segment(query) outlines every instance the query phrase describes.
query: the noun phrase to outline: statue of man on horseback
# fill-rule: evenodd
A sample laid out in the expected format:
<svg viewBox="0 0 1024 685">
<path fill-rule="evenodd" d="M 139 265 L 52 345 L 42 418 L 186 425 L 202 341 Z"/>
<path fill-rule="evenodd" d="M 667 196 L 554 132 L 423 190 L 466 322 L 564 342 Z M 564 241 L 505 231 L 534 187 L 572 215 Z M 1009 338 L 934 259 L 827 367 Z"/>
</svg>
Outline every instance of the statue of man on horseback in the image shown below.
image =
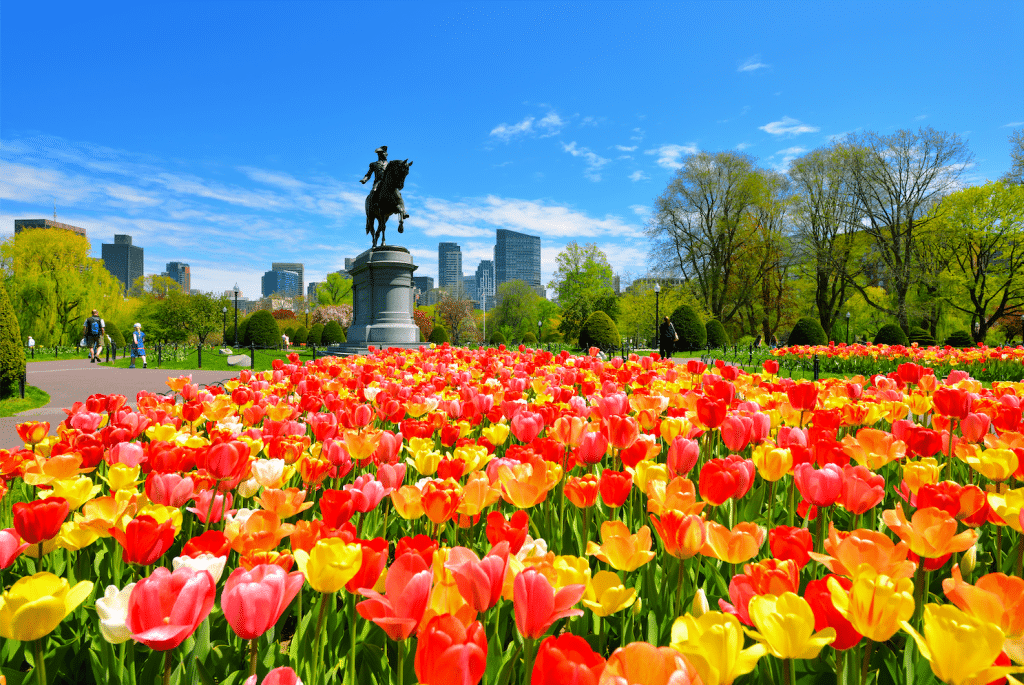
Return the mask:
<svg viewBox="0 0 1024 685">
<path fill-rule="evenodd" d="M 400 218 L 398 229 L 399 233 L 404 232 L 404 219 L 409 217 L 400 191 L 404 186 L 405 179 L 413 162 L 407 160 L 396 160 L 389 163 L 387 159 L 387 146 L 381 146 L 375 150 L 379 159 L 369 164 L 369 170 L 360 181 L 364 185 L 372 175 L 374 179 L 372 188 L 365 201 L 366 221 L 366 232 L 373 237 L 373 247 L 377 247 L 377 241 L 384 245 L 384 234 L 388 217 L 393 214 L 399 214 Z"/>
</svg>

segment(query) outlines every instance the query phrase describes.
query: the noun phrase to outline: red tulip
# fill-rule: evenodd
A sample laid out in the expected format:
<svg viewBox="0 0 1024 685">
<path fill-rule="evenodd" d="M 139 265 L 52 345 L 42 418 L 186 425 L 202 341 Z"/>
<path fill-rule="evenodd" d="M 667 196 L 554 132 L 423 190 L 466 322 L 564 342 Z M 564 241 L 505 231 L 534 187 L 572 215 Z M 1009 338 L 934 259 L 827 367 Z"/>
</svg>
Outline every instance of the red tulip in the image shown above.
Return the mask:
<svg viewBox="0 0 1024 685">
<path fill-rule="evenodd" d="M 599 492 L 599 481 L 598 477 L 592 474 L 586 474 L 581 477 L 570 477 L 565 485 L 564 492 L 565 496 L 578 508 L 588 508 L 595 505 Z"/>
<path fill-rule="evenodd" d="M 511 431 L 517 439 L 526 444 L 531 443 L 539 434 L 544 427 L 544 420 L 541 414 L 524 410 L 517 412 L 510 422 Z"/>
<path fill-rule="evenodd" d="M 363 588 L 359 592 L 368 599 L 357 604 L 356 609 L 364 619 L 373 621 L 377 625 L 393 640 L 397 641 L 407 639 L 416 630 L 428 605 L 433 577 L 433 573 L 429 565 L 419 554 L 412 553 L 399 555 L 389 569 L 385 581 L 385 594 L 382 595 L 368 588 Z"/>
<path fill-rule="evenodd" d="M 539 647 L 531 676 L 531 685 L 597 685 L 606 663 L 604 658 L 592 650 L 588 642 L 581 637 L 568 633 L 555 637 L 548 637 L 541 642 Z"/>
<path fill-rule="evenodd" d="M 351 518 L 355 510 L 354 493 L 350 490 L 343 490 L 325 489 L 320 498 L 319 505 L 324 524 L 331 529 L 337 529 Z"/>
<path fill-rule="evenodd" d="M 501 596 L 506 572 L 508 566 L 509 544 L 503 541 L 495 545 L 482 560 L 470 549 L 462 547 L 451 548 L 445 568 L 451 571 L 455 579 L 459 592 L 469 605 L 479 612 L 486 611 L 495 605 Z"/>
<path fill-rule="evenodd" d="M 275 624 L 283 612 L 302 588 L 304 578 L 301 572 L 286 573 L 279 565 L 261 564 L 248 571 L 243 568 L 236 568 L 227 579 L 221 597 L 221 607 L 226 619 L 234 632 L 244 640 L 250 640 L 261 636 Z"/>
<path fill-rule="evenodd" d="M 705 397 L 701 397 L 697 399 L 696 408 L 698 421 L 707 428 L 711 429 L 719 426 L 725 418 L 727 413 L 728 408 L 725 402 Z"/>
<path fill-rule="evenodd" d="M 925 374 L 926 368 L 913 363 L 903 363 L 898 365 L 896 373 L 902 382 L 906 384 L 919 384 L 921 377 Z"/>
<path fill-rule="evenodd" d="M 669 448 L 667 456 L 667 463 L 671 478 L 688 475 L 698 460 L 700 453 L 700 447 L 697 441 L 686 438 L 680 435 L 675 438 Z"/>
<path fill-rule="evenodd" d="M 731 452 L 738 452 L 742 450 L 749 444 L 753 427 L 753 421 L 750 417 L 736 416 L 729 416 L 721 422 L 720 429 L 723 442 Z"/>
<path fill-rule="evenodd" d="M 818 507 L 831 506 L 839 497 L 842 492 L 844 477 L 844 472 L 840 467 L 834 464 L 827 464 L 820 469 L 815 469 L 811 464 L 799 464 L 794 469 L 794 478 L 796 486 L 805 501 Z"/>
<path fill-rule="evenodd" d="M 492 547 L 503 541 L 507 542 L 509 546 L 509 554 L 517 555 L 524 543 L 529 529 L 529 514 L 524 510 L 518 510 L 506 521 L 504 514 L 498 511 L 489 512 L 486 521 L 486 536 Z"/>
<path fill-rule="evenodd" d="M 849 591 L 852 587 L 852 581 L 845 577 L 828 573 L 824 578 L 810 581 L 805 588 L 804 597 L 810 606 L 815 617 L 815 630 L 820 631 L 829 626 L 836 630 L 836 639 L 831 646 L 838 650 L 847 650 L 858 644 L 862 635 L 855 630 L 850 622 L 839 613 L 832 601 L 832 594 L 827 585 L 827 579 L 832 578 L 845 590 Z"/>
<path fill-rule="evenodd" d="M 599 487 L 602 500 L 606 506 L 614 508 L 622 506 L 627 499 L 631 491 L 632 485 L 632 478 L 629 473 L 616 471 L 610 469 L 606 469 L 602 472 Z"/>
<path fill-rule="evenodd" d="M 17 502 L 12 505 L 14 527 L 20 537 L 29 544 L 36 544 L 54 537 L 58 534 L 69 512 L 69 506 L 67 500 L 61 497 L 51 497 L 41 500 L 36 500 L 29 502 Z"/>
<path fill-rule="evenodd" d="M 856 515 L 863 514 L 877 505 L 884 499 L 885 480 L 882 476 L 874 473 L 865 466 L 861 465 L 854 466 L 848 465 L 843 468 L 844 476 L 841 494 L 838 501 L 840 505 L 848 511 Z"/>
<path fill-rule="evenodd" d="M 285 666 L 272 669 L 263 680 L 260 685 L 302 685 L 302 682 L 292 668 Z M 254 674 L 245 680 L 242 685 L 257 685 L 257 676 Z"/>
<path fill-rule="evenodd" d="M 116 539 L 123 549 L 122 560 L 127 563 L 136 563 L 144 566 L 152 564 L 168 550 L 173 542 L 175 533 L 173 521 L 169 519 L 159 524 L 154 517 L 147 515 L 140 515 L 128 523 L 123 531 L 115 527 L 109 529 L 109 533 Z"/>
<path fill-rule="evenodd" d="M 487 636 L 481 623 L 477 620 L 467 626 L 458 619 L 445 613 L 431 619 L 418 635 L 414 667 L 420 685 L 474 685 L 481 680 L 486 669 L 487 653 Z"/>
<path fill-rule="evenodd" d="M 216 557 L 227 556 L 230 551 L 230 542 L 223 532 L 216 530 L 208 530 L 202 534 L 193 538 L 186 542 L 182 549 L 181 556 L 186 556 L 195 558 L 202 554 L 210 554 Z"/>
<path fill-rule="evenodd" d="M 357 593 L 360 589 L 374 587 L 384 570 L 389 554 L 389 542 L 383 538 L 378 537 L 370 540 L 356 540 L 362 546 L 362 559 L 360 569 L 352 579 L 345 584 L 346 590 L 351 593 Z"/>
<path fill-rule="evenodd" d="M 439 548 L 437 542 L 428 536 L 420 534 L 413 537 L 401 537 L 396 544 L 395 555 L 396 560 L 405 554 L 414 554 L 420 556 L 429 568 L 432 565 L 434 552 Z"/>
<path fill-rule="evenodd" d="M 907 450 L 909 453 L 923 457 L 929 457 L 934 455 L 942 449 L 942 435 L 936 431 L 929 429 L 916 426 L 910 426 L 905 429 L 903 433 L 899 438 L 907 444 Z"/>
<path fill-rule="evenodd" d="M 211 475 L 219 480 L 234 480 L 243 476 L 248 469 L 250 449 L 246 443 L 238 441 L 220 443 L 210 446 L 206 453 L 203 465 Z"/>
<path fill-rule="evenodd" d="M 702 499 L 716 506 L 720 505 L 730 499 L 740 499 L 747 493 L 752 485 L 755 468 L 752 461 L 745 460 L 735 455 L 731 455 L 727 458 L 713 459 L 704 464 L 700 472 L 698 486 Z"/>
<path fill-rule="evenodd" d="M 971 407 L 973 399 L 970 393 L 962 389 L 944 386 L 936 389 L 932 396 L 934 406 L 937 413 L 947 417 L 963 419 L 967 417 Z"/>
<path fill-rule="evenodd" d="M 779 362 L 775 360 L 770 359 L 764 361 L 762 365 L 764 371 L 770 375 L 777 375 L 779 368 Z"/>
<path fill-rule="evenodd" d="M 583 463 L 589 465 L 599 463 L 608 451 L 608 439 L 601 431 L 588 431 L 583 434 L 579 447 L 574 450 L 575 456 Z"/>
<path fill-rule="evenodd" d="M 668 554 L 681 559 L 688 559 L 699 553 L 706 543 L 706 531 L 703 518 L 698 515 L 689 515 L 674 509 L 666 509 L 660 517 L 653 514 L 649 517 L 662 540 Z"/>
<path fill-rule="evenodd" d="M 798 411 L 810 411 L 814 410 L 817 404 L 818 392 L 817 386 L 811 382 L 802 382 L 791 385 L 785 389 L 791 406 Z"/>
<path fill-rule="evenodd" d="M 125 624 L 133 639 L 157 651 L 164 651 L 176 648 L 188 637 L 209 614 L 213 606 L 216 593 L 215 582 L 208 571 L 195 571 L 187 567 L 182 567 L 172 572 L 163 567 L 158 567 L 151 576 L 136 583 L 129 598 Z"/>
<path fill-rule="evenodd" d="M 962 420 L 959 426 L 964 439 L 971 443 L 980 443 L 988 433 L 991 425 L 991 420 L 988 415 L 979 413 L 968 413 L 966 417 Z"/>
<path fill-rule="evenodd" d="M 555 621 L 561 618 L 583 615 L 581 610 L 570 608 L 580 600 L 586 587 L 581 584 L 567 585 L 556 593 L 553 587 L 546 577 L 534 568 L 527 568 L 516 576 L 513 587 L 513 599 L 515 618 L 518 631 L 523 638 L 536 639 L 542 636 Z"/>
<path fill-rule="evenodd" d="M 770 549 L 773 557 L 780 560 L 793 560 L 799 568 L 803 568 L 810 560 L 809 554 L 813 547 L 813 540 L 809 530 L 802 528 L 786 526 L 777 526 L 769 531 L 768 536 Z"/>
<path fill-rule="evenodd" d="M 636 442 L 639 436 L 640 429 L 634 417 L 613 415 L 605 418 L 604 427 L 608 434 L 609 442 L 613 448 L 621 450 L 628 448 Z"/>
</svg>

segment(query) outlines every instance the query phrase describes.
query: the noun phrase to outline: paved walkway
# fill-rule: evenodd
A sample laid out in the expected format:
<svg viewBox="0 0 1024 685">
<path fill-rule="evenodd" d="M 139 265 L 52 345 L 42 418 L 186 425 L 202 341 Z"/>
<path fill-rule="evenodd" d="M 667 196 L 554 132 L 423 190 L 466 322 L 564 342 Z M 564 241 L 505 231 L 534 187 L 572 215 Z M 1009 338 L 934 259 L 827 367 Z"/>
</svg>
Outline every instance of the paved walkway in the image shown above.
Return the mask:
<svg viewBox="0 0 1024 685">
<path fill-rule="evenodd" d="M 51 433 L 55 433 L 56 426 L 68 416 L 62 408 L 69 408 L 77 401 L 84 401 L 92 394 L 122 394 L 134 408 L 137 392 L 144 390 L 160 393 L 170 392 L 166 382 L 167 378 L 191 374 L 194 382 L 204 385 L 224 381 L 237 376 L 237 372 L 209 370 L 180 371 L 150 368 L 122 369 L 109 367 L 104 364 L 90 364 L 87 359 L 31 362 L 27 365 L 27 383 L 50 393 L 50 403 L 45 407 L 30 410 L 14 416 L 0 418 L 0 447 L 9 449 L 22 446 L 16 430 L 16 425 L 26 421 L 50 421 Z"/>
</svg>

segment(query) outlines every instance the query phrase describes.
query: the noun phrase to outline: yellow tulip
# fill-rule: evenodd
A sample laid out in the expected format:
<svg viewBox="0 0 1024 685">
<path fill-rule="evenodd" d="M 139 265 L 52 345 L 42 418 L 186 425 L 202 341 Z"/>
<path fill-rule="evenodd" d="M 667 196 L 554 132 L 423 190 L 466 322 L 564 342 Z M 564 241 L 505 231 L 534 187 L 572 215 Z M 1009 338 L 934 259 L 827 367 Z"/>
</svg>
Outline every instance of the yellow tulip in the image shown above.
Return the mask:
<svg viewBox="0 0 1024 685">
<path fill-rule="evenodd" d="M 414 485 L 405 485 L 391 492 L 391 498 L 397 512 L 403 519 L 410 520 L 418 519 L 424 516 L 424 510 L 422 504 L 422 492 Z"/>
<path fill-rule="evenodd" d="M 136 480 L 140 474 L 141 466 L 130 467 L 122 463 L 115 463 L 110 467 L 107 479 L 110 491 L 114 492 L 125 489 L 134 489 L 141 482 Z"/>
<path fill-rule="evenodd" d="M 912 636 L 923 656 L 929 661 L 932 671 L 939 680 L 950 685 L 962 685 L 991 682 L 1014 672 L 1022 672 L 1022 668 L 992 666 L 995 660 L 1003 649 L 1004 636 L 999 627 L 969 615 L 954 606 L 948 605 L 929 604 L 924 607 L 924 632 L 923 636 L 905 621 L 900 624 L 904 630 Z"/>
<path fill-rule="evenodd" d="M 84 475 L 74 479 L 60 479 L 52 482 L 52 490 L 44 491 L 40 500 L 49 497 L 62 497 L 67 500 L 70 511 L 76 510 L 100 493 L 101 487 L 94 484 L 92 480 Z"/>
<path fill-rule="evenodd" d="M 635 535 L 630 533 L 626 525 L 619 521 L 613 520 L 602 523 L 600 531 L 602 542 L 600 546 L 592 541 L 587 542 L 587 556 L 593 555 L 618 570 L 631 572 L 655 558 L 655 553 L 650 551 L 652 544 L 651 532 L 648 526 L 641 527 Z"/>
<path fill-rule="evenodd" d="M 482 429 L 480 434 L 493 445 L 497 447 L 503 445 L 507 440 L 510 433 L 510 427 L 504 423 L 497 423 Z"/>
<path fill-rule="evenodd" d="M 685 436 L 688 435 L 692 427 L 689 422 L 684 418 L 678 417 L 667 417 L 662 420 L 660 432 L 662 438 L 667 444 L 671 445 L 676 436 L 681 434 Z"/>
<path fill-rule="evenodd" d="M 407 463 L 411 466 L 416 469 L 419 474 L 423 476 L 431 476 L 435 474 L 442 457 L 440 452 L 429 449 L 425 449 L 413 450 L 410 446 L 411 457 L 406 459 Z"/>
<path fill-rule="evenodd" d="M 835 641 L 836 629 L 829 627 L 815 633 L 815 617 L 809 604 L 801 597 L 791 592 L 786 592 L 781 595 L 756 595 L 750 599 L 748 612 L 758 632 L 747 631 L 754 639 L 766 646 L 770 653 L 780 659 L 815 659 L 823 647 Z"/>
<path fill-rule="evenodd" d="M 916 495 L 918 491 L 922 486 L 935 484 L 939 481 L 940 473 L 940 466 L 935 458 L 924 458 L 918 461 L 906 461 L 903 466 L 903 477 L 910 491 Z"/>
<path fill-rule="evenodd" d="M 635 485 L 639 488 L 641 492 L 646 492 L 649 484 L 655 481 L 659 481 L 667 483 L 669 479 L 668 465 L 644 460 L 637 464 L 633 474 L 633 480 Z"/>
<path fill-rule="evenodd" d="M 362 547 L 358 544 L 347 544 L 340 538 L 320 539 L 308 553 L 300 549 L 295 552 L 295 560 L 312 588 L 318 592 L 327 593 L 337 592 L 358 573 L 362 562 Z"/>
<path fill-rule="evenodd" d="M 976 456 L 967 456 L 966 461 L 970 467 L 990 480 L 1000 482 L 1008 479 L 1017 469 L 1019 461 L 1016 453 L 1010 449 L 985 449 Z"/>
<path fill-rule="evenodd" d="M 1024 505 L 1024 486 L 1015 489 L 1005 490 L 999 493 L 991 492 L 987 493 L 988 502 L 996 515 L 1006 524 L 1019 533 L 1023 532 L 1020 520 L 1020 512 Z"/>
<path fill-rule="evenodd" d="M 592 610 L 595 615 L 602 617 L 608 616 L 630 607 L 636 600 L 636 590 L 632 588 L 626 588 L 617 575 L 610 571 L 599 571 L 593 578 L 590 584 L 586 588 L 581 602 Z"/>
<path fill-rule="evenodd" d="M 71 551 L 77 551 L 94 543 L 100 536 L 94 529 L 85 525 L 77 521 L 72 522 L 66 522 L 62 525 L 60 534 L 57 537 L 57 543 L 59 547 Z"/>
<path fill-rule="evenodd" d="M 744 634 L 739 620 L 734 616 L 717 611 L 709 611 L 697 618 L 687 614 L 677 619 L 672 626 L 671 647 L 683 654 L 693 664 L 705 685 L 729 685 L 738 677 L 753 671 L 759 659 L 767 653 L 765 647 L 759 643 L 744 650 Z"/>
<path fill-rule="evenodd" d="M 568 585 L 579 584 L 588 587 L 591 582 L 592 573 L 587 558 L 568 555 L 556 556 L 553 565 L 558 578 L 553 584 L 557 590 Z"/>
<path fill-rule="evenodd" d="M 470 473 L 478 471 L 492 459 L 492 455 L 489 454 L 486 447 L 474 445 L 464 445 L 456 448 L 453 453 L 453 458 L 462 460 L 465 464 L 465 473 Z"/>
<path fill-rule="evenodd" d="M 851 589 L 847 592 L 834 578 L 829 578 L 827 583 L 835 608 L 852 624 L 853 628 L 869 639 L 878 642 L 885 642 L 895 634 L 900 626 L 900 622 L 908 620 L 914 614 L 913 582 L 907 578 L 897 580 L 877 573 L 868 564 L 862 564 L 856 571 Z"/>
<path fill-rule="evenodd" d="M 178 429 L 172 424 L 159 424 L 157 425 L 149 426 L 145 431 L 148 438 L 152 441 L 172 442 L 178 433 Z"/>
<path fill-rule="evenodd" d="M 65 579 L 48 572 L 42 572 L 19 579 L 0 599 L 0 636 L 19 641 L 37 640 L 51 633 L 61 621 L 89 596 L 93 587 L 92 581 L 81 581 L 72 588 Z"/>
<path fill-rule="evenodd" d="M 792 470 L 793 464 L 792 452 L 787 448 L 779 448 L 767 442 L 754 448 L 752 456 L 752 460 L 758 472 L 764 480 L 776 482 Z"/>
</svg>

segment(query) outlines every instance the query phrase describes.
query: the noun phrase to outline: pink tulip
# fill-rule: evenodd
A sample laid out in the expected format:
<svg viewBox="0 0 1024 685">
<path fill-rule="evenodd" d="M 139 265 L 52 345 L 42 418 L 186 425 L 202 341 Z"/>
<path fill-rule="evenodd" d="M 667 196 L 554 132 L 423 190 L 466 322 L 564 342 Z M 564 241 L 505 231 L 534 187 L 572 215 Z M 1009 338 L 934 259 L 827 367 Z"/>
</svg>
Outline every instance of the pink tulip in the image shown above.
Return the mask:
<svg viewBox="0 0 1024 685">
<path fill-rule="evenodd" d="M 579 446 L 576 450 L 576 456 L 584 463 L 590 465 L 598 463 L 603 459 L 608 449 L 608 438 L 601 432 L 588 431 L 584 433 Z"/>
<path fill-rule="evenodd" d="M 756 444 L 760 444 L 770 435 L 771 429 L 771 419 L 768 414 L 761 412 L 756 412 L 751 415 L 752 427 L 750 441 Z"/>
<path fill-rule="evenodd" d="M 842 469 L 836 464 L 828 463 L 820 469 L 815 469 L 811 464 L 805 463 L 796 466 L 794 470 L 794 480 L 797 488 L 807 502 L 818 507 L 831 506 L 839 497 L 843 490 L 844 474 Z"/>
<path fill-rule="evenodd" d="M 0 569 L 7 569 L 14 561 L 30 544 L 26 542 L 22 542 L 22 540 L 14 528 L 10 528 L 0 530 Z"/>
<path fill-rule="evenodd" d="M 478 612 L 486 611 L 496 604 L 501 595 L 508 563 L 509 545 L 508 541 L 499 541 L 482 560 L 470 549 L 463 547 L 456 547 L 451 550 L 445 567 L 453 573 L 458 589 L 463 598 Z"/>
<path fill-rule="evenodd" d="M 620 392 L 615 393 L 593 398 L 597 409 L 601 416 L 606 419 L 611 416 L 623 416 L 629 413 L 630 408 L 628 396 L 624 393 Z"/>
<path fill-rule="evenodd" d="M 145 490 L 147 497 L 153 502 L 165 506 L 177 508 L 183 507 L 194 495 L 194 483 L 191 477 L 183 477 L 177 473 L 160 473 L 153 471 L 146 477 Z M 209 498 L 205 503 L 209 507 Z"/>
<path fill-rule="evenodd" d="M 125 625 L 131 633 L 131 638 L 159 652 L 174 649 L 195 631 L 198 626 L 209 614 L 213 606 L 216 593 L 215 582 L 208 571 L 195 571 L 184 566 L 172 572 L 163 567 L 157 567 L 152 575 L 138 582 L 130 595 Z"/>
<path fill-rule="evenodd" d="M 120 463 L 132 468 L 146 460 L 146 456 L 141 445 L 137 443 L 123 442 L 112 445 L 106 456 L 106 460 L 109 465 Z"/>
<path fill-rule="evenodd" d="M 372 621 L 384 631 L 390 639 L 398 641 L 406 639 L 416 631 L 428 604 L 433 577 L 433 573 L 424 558 L 418 554 L 403 554 L 396 559 L 389 569 L 385 581 L 385 594 L 382 595 L 370 589 L 361 589 L 360 593 L 368 599 L 357 604 L 356 609 L 363 618 Z"/>
<path fill-rule="evenodd" d="M 270 671 L 262 682 L 262 685 L 303 685 L 303 682 L 298 677 L 294 670 L 286 666 L 282 666 Z M 257 677 L 255 674 L 250 676 L 244 681 L 243 685 L 257 685 Z"/>
<path fill-rule="evenodd" d="M 344 490 L 351 491 L 355 510 L 364 513 L 374 510 L 386 494 L 384 486 L 369 474 L 363 474 L 355 479 L 354 483 L 344 485 Z"/>
<path fill-rule="evenodd" d="M 510 426 L 512 432 L 515 437 L 522 442 L 527 444 L 533 441 L 539 434 L 544 427 L 544 418 L 539 414 L 525 410 L 521 410 L 511 419 Z"/>
<path fill-rule="evenodd" d="M 209 512 L 211 523 L 219 522 L 225 513 L 234 514 L 235 510 L 230 509 L 233 502 L 233 498 L 231 493 L 216 494 L 211 511 L 211 498 L 214 497 L 215 491 L 210 489 L 202 491 L 194 497 L 196 506 L 186 509 L 196 515 L 200 522 L 205 523 Z M 227 513 L 224 509 L 228 509 Z"/>
<path fill-rule="evenodd" d="M 250 640 L 261 636 L 275 624 L 285 609 L 301 589 L 305 577 L 299 572 L 286 573 L 280 566 L 269 564 L 259 564 L 249 571 L 241 567 L 232 572 L 225 583 L 221 598 L 221 608 L 229 624 L 237 635 L 244 640 Z"/>
<path fill-rule="evenodd" d="M 874 473 L 864 465 L 848 465 L 843 468 L 844 478 L 839 502 L 846 509 L 852 513 L 858 515 L 863 514 L 880 503 L 884 498 L 885 481 L 882 476 Z"/>
<path fill-rule="evenodd" d="M 989 416 L 985 414 L 975 413 L 969 413 L 960 423 L 960 429 L 963 435 L 964 439 L 971 443 L 980 443 L 989 431 L 991 420 Z"/>
<path fill-rule="evenodd" d="M 582 598 L 586 586 L 579 584 L 567 585 L 556 593 L 548 579 L 534 568 L 527 568 L 516 576 L 513 587 L 513 599 L 515 618 L 518 631 L 523 638 L 536 639 L 541 637 L 556 620 L 568 617 L 579 616 L 584 613 L 580 610 L 570 608 Z"/>
<path fill-rule="evenodd" d="M 720 425 L 721 435 L 723 442 L 730 451 L 734 452 L 738 452 L 742 450 L 749 444 L 754 421 L 748 417 L 738 416 L 728 416 Z"/>
<path fill-rule="evenodd" d="M 377 477 L 384 489 L 386 497 L 392 492 L 403 485 L 406 472 L 406 465 L 401 463 L 392 464 L 382 463 L 377 472 Z"/>
<path fill-rule="evenodd" d="M 374 461 L 380 465 L 395 464 L 398 462 L 401 448 L 403 444 L 403 437 L 401 433 L 396 434 L 386 430 L 381 432 L 380 440 L 374 454 Z"/>
<path fill-rule="evenodd" d="M 102 414 L 85 411 L 82 411 L 69 417 L 69 422 L 72 427 L 84 433 L 94 433 L 98 429 L 103 418 Z"/>
<path fill-rule="evenodd" d="M 695 465 L 699 457 L 699 442 L 678 435 L 673 441 L 668 451 L 667 462 L 671 477 L 687 475 Z"/>
</svg>

